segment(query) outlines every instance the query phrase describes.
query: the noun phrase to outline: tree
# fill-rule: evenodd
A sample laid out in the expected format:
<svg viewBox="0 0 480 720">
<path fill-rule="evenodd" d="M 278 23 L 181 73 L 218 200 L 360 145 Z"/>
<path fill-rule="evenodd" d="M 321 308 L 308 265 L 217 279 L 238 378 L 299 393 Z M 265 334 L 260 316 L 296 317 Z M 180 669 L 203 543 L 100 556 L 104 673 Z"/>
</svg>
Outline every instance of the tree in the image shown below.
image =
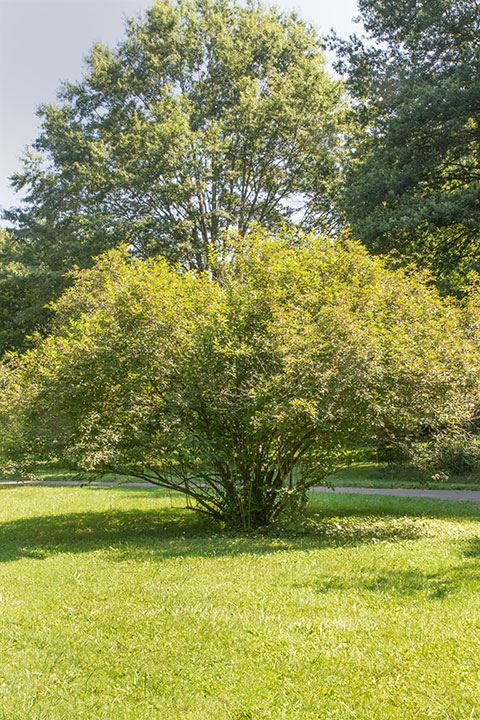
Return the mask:
<svg viewBox="0 0 480 720">
<path fill-rule="evenodd" d="M 424 427 L 433 428 L 459 422 L 471 413 L 478 391 L 478 348 L 464 330 L 460 305 L 440 298 L 437 292 L 414 273 L 388 269 L 356 243 L 336 244 L 310 236 L 290 234 L 278 238 L 259 230 L 231 243 L 230 257 L 217 263 L 214 274 L 171 267 L 164 259 L 138 260 L 116 250 L 103 255 L 92 269 L 78 273 L 75 285 L 57 302 L 53 333 L 22 356 L 9 356 L 2 369 L 0 412 L 3 467 L 18 471 L 43 460 L 91 473 L 114 472 L 184 492 L 202 510 L 231 526 L 250 528 L 266 525 L 304 501 L 306 491 L 344 461 L 345 449 L 383 437 L 402 439 Z"/>
<path fill-rule="evenodd" d="M 59 295 L 65 282 L 62 275 L 38 256 L 31 252 L 31 248 L 22 245 L 9 233 L 0 229 L 0 352 L 6 348 L 19 347 L 25 344 L 25 337 L 34 328 L 45 331 L 51 314 L 47 306 L 53 295 Z"/>
<path fill-rule="evenodd" d="M 461 287 L 470 269 L 478 267 L 480 240 L 480 6 L 476 0 L 359 0 L 359 7 L 366 32 L 366 40 L 353 35 L 348 41 L 334 40 L 338 55 L 338 69 L 344 74 L 353 103 L 353 124 L 357 131 L 351 139 L 350 163 L 346 174 L 343 201 L 344 214 L 354 233 L 376 252 L 395 251 L 432 268 L 449 287 Z"/>
<path fill-rule="evenodd" d="M 308 228 L 330 228 L 335 221 L 331 204 L 338 168 L 339 133 L 344 104 L 341 84 L 328 76 L 319 34 L 295 16 L 252 2 L 246 6 L 235 0 L 157 0 L 142 19 L 128 21 L 125 40 L 112 50 L 97 44 L 87 59 L 87 72 L 80 83 L 65 85 L 59 95 L 59 104 L 40 107 L 41 134 L 24 158 L 23 170 L 13 177 L 14 186 L 27 192 L 24 204 L 6 213 L 21 248 L 58 277 L 75 265 L 89 267 L 95 255 L 123 243 L 141 257 L 160 254 L 191 267 L 206 268 L 217 251 L 222 253 L 224 232 L 234 227 L 244 234 L 254 221 L 271 228 L 293 220 Z"/>
</svg>

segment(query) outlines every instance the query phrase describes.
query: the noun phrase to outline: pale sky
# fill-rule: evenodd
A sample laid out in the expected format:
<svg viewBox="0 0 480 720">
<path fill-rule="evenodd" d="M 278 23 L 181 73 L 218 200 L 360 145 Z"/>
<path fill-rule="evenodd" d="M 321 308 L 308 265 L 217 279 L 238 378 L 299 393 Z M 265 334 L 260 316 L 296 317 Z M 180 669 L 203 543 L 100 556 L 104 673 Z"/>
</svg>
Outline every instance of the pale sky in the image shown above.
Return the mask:
<svg viewBox="0 0 480 720">
<path fill-rule="evenodd" d="M 17 199 L 10 187 L 8 177 L 20 167 L 19 158 L 23 151 L 35 138 L 38 132 L 38 120 L 34 112 L 40 103 L 54 101 L 61 80 L 75 81 L 81 77 L 84 57 L 94 42 L 101 41 L 114 46 L 123 36 L 124 18 L 137 14 L 152 4 L 150 0 L 0 0 L 0 208 L 16 204 Z M 316 25 L 323 33 L 333 28 L 344 37 L 355 29 L 351 19 L 357 14 L 356 0 L 277 0 L 274 4 L 284 9 L 296 10 L 298 14 Z"/>
</svg>

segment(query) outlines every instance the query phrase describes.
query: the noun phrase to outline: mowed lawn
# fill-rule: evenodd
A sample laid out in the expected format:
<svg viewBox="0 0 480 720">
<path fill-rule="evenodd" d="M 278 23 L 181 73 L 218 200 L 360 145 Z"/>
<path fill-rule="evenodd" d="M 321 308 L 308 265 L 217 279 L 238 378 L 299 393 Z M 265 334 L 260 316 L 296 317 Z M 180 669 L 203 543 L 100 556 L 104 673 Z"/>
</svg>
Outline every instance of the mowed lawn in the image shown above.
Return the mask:
<svg viewBox="0 0 480 720">
<path fill-rule="evenodd" d="M 313 498 L 309 531 L 268 537 L 227 534 L 182 506 L 182 500 L 156 490 L 104 488 L 13 487 L 0 489 L 0 719 L 5 720 L 134 720 L 319 720 L 356 718 L 360 720 L 456 720 L 480 718 L 480 505 L 411 499 L 320 495 Z"/>
</svg>

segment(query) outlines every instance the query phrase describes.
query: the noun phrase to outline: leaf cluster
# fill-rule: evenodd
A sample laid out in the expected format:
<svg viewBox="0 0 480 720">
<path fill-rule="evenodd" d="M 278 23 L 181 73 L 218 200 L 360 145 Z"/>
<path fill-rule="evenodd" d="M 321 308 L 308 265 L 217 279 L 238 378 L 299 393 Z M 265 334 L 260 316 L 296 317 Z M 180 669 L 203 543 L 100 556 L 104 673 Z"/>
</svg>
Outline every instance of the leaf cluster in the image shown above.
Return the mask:
<svg viewBox="0 0 480 720">
<path fill-rule="evenodd" d="M 376 252 L 394 251 L 432 268 L 446 287 L 459 290 L 469 271 L 477 267 L 480 242 L 480 125 L 480 6 L 476 0 L 385 0 L 361 0 L 359 7 L 366 37 L 353 36 L 348 40 L 332 39 L 338 54 L 337 69 L 344 74 L 352 103 L 352 132 L 350 138 L 350 157 L 344 180 L 343 211 L 355 234 Z"/>
</svg>

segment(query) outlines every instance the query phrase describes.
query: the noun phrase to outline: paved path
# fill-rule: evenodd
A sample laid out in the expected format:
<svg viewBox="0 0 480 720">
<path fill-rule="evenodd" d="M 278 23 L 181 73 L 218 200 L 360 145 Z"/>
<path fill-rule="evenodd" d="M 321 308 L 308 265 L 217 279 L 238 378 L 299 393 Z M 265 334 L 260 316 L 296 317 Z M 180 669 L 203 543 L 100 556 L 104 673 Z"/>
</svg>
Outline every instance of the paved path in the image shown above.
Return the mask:
<svg viewBox="0 0 480 720">
<path fill-rule="evenodd" d="M 338 487 L 333 490 L 325 486 L 311 487 L 312 492 L 327 493 L 375 495 L 380 495 L 404 497 L 415 497 L 445 500 L 480 502 L 480 490 L 471 490 L 395 488 Z M 139 482 L 117 483 L 99 481 L 90 483 L 79 481 L 28 481 L 22 482 L 6 480 L 0 480 L 0 486 L 4 485 L 37 485 L 60 486 L 84 486 L 88 485 L 99 486 L 114 486 L 152 488 L 152 484 L 144 482 Z"/>
<path fill-rule="evenodd" d="M 333 491 L 329 488 L 321 486 L 311 489 L 316 492 L 320 492 L 346 494 L 382 495 L 404 497 L 415 497 L 448 500 L 480 502 L 480 490 L 425 489 L 391 488 L 369 488 L 347 487 L 338 487 Z"/>
</svg>

